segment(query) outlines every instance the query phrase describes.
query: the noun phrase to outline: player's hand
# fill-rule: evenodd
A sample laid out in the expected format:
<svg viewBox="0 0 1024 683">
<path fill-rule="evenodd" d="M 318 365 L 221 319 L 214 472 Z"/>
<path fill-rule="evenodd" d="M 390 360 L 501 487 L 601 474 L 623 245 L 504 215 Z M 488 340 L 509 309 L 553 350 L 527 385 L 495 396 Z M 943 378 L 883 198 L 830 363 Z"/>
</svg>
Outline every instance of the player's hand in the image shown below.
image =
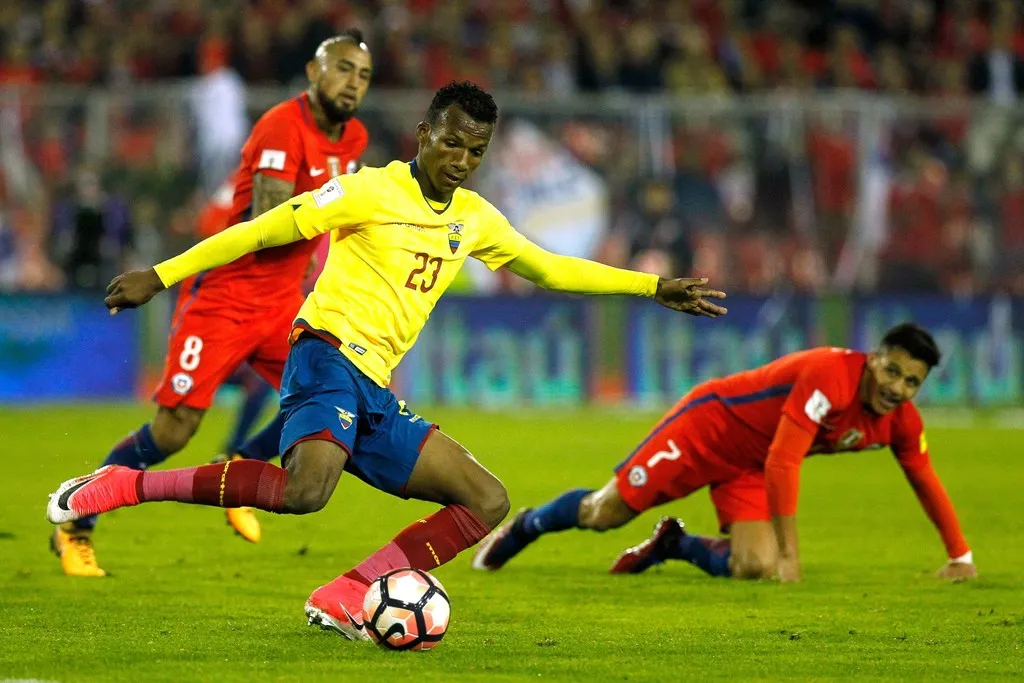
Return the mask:
<svg viewBox="0 0 1024 683">
<path fill-rule="evenodd" d="M 802 577 L 802 572 L 799 557 L 795 555 L 784 555 L 779 557 L 778 564 L 778 577 L 780 582 L 787 583 L 792 583 L 799 582 Z"/>
<path fill-rule="evenodd" d="M 722 299 L 726 297 L 725 293 L 717 290 L 705 288 L 709 278 L 687 278 L 669 279 L 661 278 L 658 283 L 654 300 L 658 303 L 671 309 L 694 315 L 714 318 L 727 313 L 727 309 L 713 303 L 707 299 Z"/>
<path fill-rule="evenodd" d="M 107 288 L 107 296 L 103 301 L 113 315 L 123 309 L 134 308 L 144 304 L 165 287 L 153 268 L 145 271 L 132 271 L 119 275 L 113 279 Z"/>
<path fill-rule="evenodd" d="M 953 582 L 960 582 L 976 578 L 978 574 L 977 569 L 975 564 L 970 562 L 957 562 L 949 561 L 936 572 L 936 577 L 949 580 Z"/>
</svg>

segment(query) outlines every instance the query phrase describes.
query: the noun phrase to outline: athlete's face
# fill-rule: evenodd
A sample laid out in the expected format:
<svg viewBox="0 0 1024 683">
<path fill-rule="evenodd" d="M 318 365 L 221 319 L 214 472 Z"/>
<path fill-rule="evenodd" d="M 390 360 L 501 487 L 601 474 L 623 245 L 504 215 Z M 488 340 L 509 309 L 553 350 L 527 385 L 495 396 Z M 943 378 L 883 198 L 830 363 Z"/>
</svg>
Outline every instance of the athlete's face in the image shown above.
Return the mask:
<svg viewBox="0 0 1024 683">
<path fill-rule="evenodd" d="M 899 347 L 884 348 L 869 355 L 864 377 L 862 399 L 875 414 L 884 415 L 892 411 L 902 402 L 912 400 L 918 392 L 929 372 L 927 363 L 913 357 L 905 350 Z"/>
<path fill-rule="evenodd" d="M 353 116 L 359 107 L 368 89 L 372 75 L 372 60 L 369 52 L 350 40 L 342 40 L 329 45 L 316 57 L 307 64 L 307 76 L 313 88 L 318 103 L 330 121 L 337 123 L 346 121 Z"/>
<path fill-rule="evenodd" d="M 418 145 L 417 164 L 425 174 L 433 190 L 432 199 L 447 201 L 481 163 L 492 136 L 494 125 L 475 120 L 456 105 L 451 105 L 439 114 L 434 124 L 421 122 L 416 129 Z"/>
</svg>

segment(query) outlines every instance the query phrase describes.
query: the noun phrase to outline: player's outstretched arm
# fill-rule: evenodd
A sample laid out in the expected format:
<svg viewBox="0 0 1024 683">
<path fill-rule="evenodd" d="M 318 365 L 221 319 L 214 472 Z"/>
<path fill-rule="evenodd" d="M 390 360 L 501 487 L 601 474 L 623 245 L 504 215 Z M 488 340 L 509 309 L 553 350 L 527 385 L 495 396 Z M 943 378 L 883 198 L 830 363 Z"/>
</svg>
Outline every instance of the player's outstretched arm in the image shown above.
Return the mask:
<svg viewBox="0 0 1024 683">
<path fill-rule="evenodd" d="M 961 531 L 957 517 L 951 501 L 929 460 L 905 462 L 901 460 L 905 475 L 929 518 L 940 533 L 949 559 L 936 573 L 936 577 L 957 581 L 972 579 L 977 577 L 977 568 L 973 561 L 973 555 Z"/>
<path fill-rule="evenodd" d="M 778 578 L 785 583 L 801 581 L 802 573 L 799 556 L 796 514 L 799 485 L 799 472 L 803 459 L 813 443 L 814 436 L 787 415 L 783 415 L 777 428 L 765 464 L 765 480 L 767 495 L 778 547 Z"/>
<path fill-rule="evenodd" d="M 708 278 L 688 278 L 670 279 L 660 278 L 656 275 L 621 269 L 583 259 L 554 254 L 528 242 L 521 253 L 507 265 L 512 272 L 548 290 L 584 294 L 622 294 L 648 297 L 669 308 L 695 315 L 714 317 L 725 314 L 728 310 L 709 301 L 726 297 L 723 292 L 705 287 Z"/>
<path fill-rule="evenodd" d="M 260 249 L 287 244 L 303 238 L 293 218 L 292 208 L 286 203 L 252 220 L 235 225 L 200 242 L 185 252 L 144 271 L 132 271 L 115 277 L 108 286 L 105 304 L 113 314 L 122 309 L 143 305 L 159 292 L 194 274 L 229 263 L 246 254 Z"/>
</svg>

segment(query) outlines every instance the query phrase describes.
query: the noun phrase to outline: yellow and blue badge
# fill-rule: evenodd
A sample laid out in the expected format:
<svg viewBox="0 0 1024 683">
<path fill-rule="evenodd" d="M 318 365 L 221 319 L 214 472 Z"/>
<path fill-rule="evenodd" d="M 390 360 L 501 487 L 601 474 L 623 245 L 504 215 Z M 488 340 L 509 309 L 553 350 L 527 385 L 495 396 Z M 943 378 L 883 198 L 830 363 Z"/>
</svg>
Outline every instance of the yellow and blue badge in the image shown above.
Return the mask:
<svg viewBox="0 0 1024 683">
<path fill-rule="evenodd" d="M 353 413 L 341 408 L 334 406 L 338 412 L 338 416 L 341 426 L 346 430 L 352 426 L 354 419 Z"/>
<path fill-rule="evenodd" d="M 452 254 L 456 253 L 461 243 L 462 235 L 461 235 L 464 225 L 461 223 L 449 223 L 448 226 L 449 230 L 448 237 L 448 241 Z"/>
</svg>

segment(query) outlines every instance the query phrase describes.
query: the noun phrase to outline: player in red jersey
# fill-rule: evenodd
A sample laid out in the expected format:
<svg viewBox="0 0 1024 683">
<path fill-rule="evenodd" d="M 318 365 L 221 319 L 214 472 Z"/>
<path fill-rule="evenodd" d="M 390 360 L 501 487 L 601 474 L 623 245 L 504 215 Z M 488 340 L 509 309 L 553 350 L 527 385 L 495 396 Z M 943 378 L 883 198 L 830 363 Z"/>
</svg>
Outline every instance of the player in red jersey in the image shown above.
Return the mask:
<svg viewBox="0 0 1024 683">
<path fill-rule="evenodd" d="M 230 263 L 182 282 L 172 323 L 164 371 L 153 400 L 159 405 L 154 418 L 114 447 L 104 462 L 145 470 L 185 447 L 196 431 L 219 386 L 245 362 L 276 388 L 280 387 L 292 323 L 304 299 L 302 284 L 319 240 L 304 240 L 250 254 Z M 234 190 L 229 226 L 262 214 L 295 195 L 321 187 L 331 177 L 354 171 L 369 139 L 365 126 L 353 117 L 367 91 L 372 73 L 372 59 L 360 32 L 351 30 L 322 42 L 305 68 L 310 85 L 302 95 L 272 107 L 257 121 L 241 152 L 241 163 L 231 179 Z M 90 517 L 56 528 L 50 542 L 67 575 L 105 576 L 95 559 L 90 537 L 97 518 Z M 267 460 L 278 453 L 281 424 L 279 417 L 241 449 L 245 456 Z"/>
<path fill-rule="evenodd" d="M 246 445 L 252 428 L 264 410 L 272 392 L 272 387 L 247 365 L 240 366 L 226 383 L 238 385 L 244 396 L 221 456 L 217 459 L 227 458 L 238 454 Z M 199 214 L 197 232 L 199 237 L 206 238 L 229 227 L 234 201 L 234 174 L 221 184 Z M 244 518 L 252 512 L 245 510 L 231 510 L 229 514 L 229 521 L 248 540 L 259 540 L 260 535 L 258 522 L 253 521 L 255 525 L 255 534 L 249 527 Z"/>
<path fill-rule="evenodd" d="M 250 438 L 250 433 L 271 399 L 272 387 L 250 366 L 242 364 L 225 383 L 238 385 L 244 396 L 222 452 L 214 458 L 214 462 L 245 458 L 267 461 L 276 454 L 280 423 L 274 422 L 264 428 L 259 437 Z M 206 238 L 223 230 L 230 226 L 234 199 L 234 174 L 220 186 L 199 214 L 198 231 L 199 237 Z M 230 525 L 241 536 L 252 543 L 261 540 L 261 526 L 252 508 L 230 508 L 225 511 Z M 302 291 L 307 294 L 311 291 L 324 265 L 330 241 L 322 238 L 308 265 Z"/>
<path fill-rule="evenodd" d="M 537 509 L 526 509 L 482 543 L 473 563 L 476 569 L 497 570 L 544 533 L 572 528 L 606 530 L 622 526 L 649 508 L 682 498 L 707 485 L 725 539 L 685 534 L 679 521 L 666 516 L 658 523 L 651 538 L 623 553 L 612 567 L 612 573 L 637 573 L 668 559 L 687 560 L 712 575 L 752 579 L 778 577 L 785 582 L 801 579 L 795 519 L 800 465 L 806 455 L 890 447 L 930 519 L 938 529 L 949 557 L 938 576 L 954 580 L 977 576 L 972 554 L 961 532 L 952 504 L 930 463 L 922 420 L 912 400 L 941 354 L 928 331 L 908 322 L 888 331 L 877 350 L 867 354 L 846 349 L 820 348 L 791 354 L 759 368 L 702 383 L 681 399 L 660 421 L 628 459 L 616 467 L 616 474 L 601 490 L 575 489 Z"/>
</svg>

